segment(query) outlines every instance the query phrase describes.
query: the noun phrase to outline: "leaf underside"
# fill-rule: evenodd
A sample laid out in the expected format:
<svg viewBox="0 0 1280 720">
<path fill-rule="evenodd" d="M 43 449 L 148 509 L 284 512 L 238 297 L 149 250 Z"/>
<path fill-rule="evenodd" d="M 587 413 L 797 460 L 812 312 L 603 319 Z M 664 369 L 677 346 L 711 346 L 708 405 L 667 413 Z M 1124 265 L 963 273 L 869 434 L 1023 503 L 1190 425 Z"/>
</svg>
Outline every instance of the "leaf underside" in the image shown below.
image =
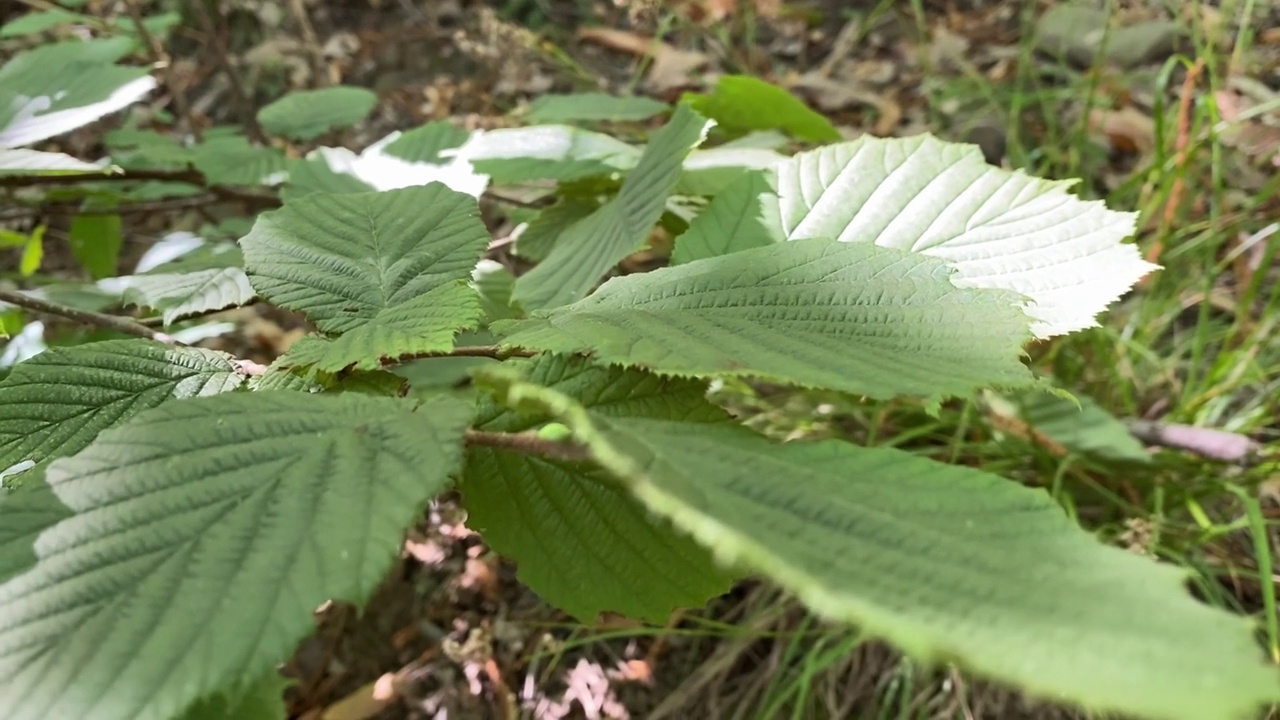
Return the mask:
<svg viewBox="0 0 1280 720">
<path fill-rule="evenodd" d="M 1096 326 L 1096 315 L 1155 267 L 1142 260 L 1135 246 L 1121 242 L 1135 231 L 1136 214 L 1111 211 L 1100 201 L 1083 202 L 1066 191 L 1071 182 L 1045 180 L 987 165 L 978 147 L 943 142 L 929 135 L 900 139 L 865 138 L 798 154 L 777 168 L 783 229 L 787 239 L 827 237 L 844 242 L 869 243 L 940 258 L 955 266 L 957 286 L 1011 290 L 1027 297 L 1034 335 L 1041 338 Z"/>
<path fill-rule="evenodd" d="M 243 270 L 237 267 L 223 267 L 180 273 L 162 273 L 130 276 L 124 297 L 127 302 L 161 311 L 164 324 L 169 325 L 183 317 L 246 304 L 254 298 L 254 292 Z"/>
</svg>

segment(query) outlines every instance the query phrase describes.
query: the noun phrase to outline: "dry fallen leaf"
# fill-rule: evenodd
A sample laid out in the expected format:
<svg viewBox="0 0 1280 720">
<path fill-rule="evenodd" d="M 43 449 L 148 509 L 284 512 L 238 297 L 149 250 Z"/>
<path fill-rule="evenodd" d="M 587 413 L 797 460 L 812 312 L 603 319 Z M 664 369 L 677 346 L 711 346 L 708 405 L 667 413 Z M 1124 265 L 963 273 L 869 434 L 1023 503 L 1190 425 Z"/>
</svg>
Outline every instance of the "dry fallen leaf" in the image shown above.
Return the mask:
<svg viewBox="0 0 1280 720">
<path fill-rule="evenodd" d="M 578 38 L 583 41 L 594 42 L 609 48 L 640 57 L 651 56 L 652 60 L 645 81 L 646 90 L 659 94 L 679 89 L 693 84 L 690 76 L 708 63 L 710 58 L 703 53 L 681 50 L 661 41 L 631 32 L 606 28 L 583 28 L 578 31 Z"/>
<path fill-rule="evenodd" d="M 882 116 L 887 114 L 883 108 L 884 100 L 879 94 L 854 81 L 834 79 L 812 71 L 789 80 L 787 84 L 790 89 L 804 95 L 819 109 L 828 112 L 835 112 L 853 107 L 866 106 L 873 107 L 880 111 Z"/>
<path fill-rule="evenodd" d="M 1280 168 L 1280 120 L 1268 114 L 1247 117 L 1243 115 L 1256 104 L 1243 94 L 1229 90 L 1215 92 L 1215 99 L 1223 122 L 1216 128 L 1224 144 L 1237 150 L 1258 164 L 1268 163 Z"/>
<path fill-rule="evenodd" d="M 1094 109 L 1089 114 L 1089 128 L 1104 135 L 1114 150 L 1124 153 L 1135 153 L 1144 156 L 1154 150 L 1156 129 L 1154 119 L 1134 106 L 1127 106 L 1118 110 Z"/>
<path fill-rule="evenodd" d="M 897 100 L 891 95 L 887 95 L 882 98 L 878 107 L 879 111 L 879 116 L 872 130 L 873 134 L 880 137 L 893 137 L 904 116 L 903 108 Z"/>
<path fill-rule="evenodd" d="M 491 601 L 496 601 L 499 597 L 498 577 L 491 566 L 482 558 L 469 558 L 465 561 L 463 573 L 458 578 L 459 587 L 478 592 Z"/>
</svg>

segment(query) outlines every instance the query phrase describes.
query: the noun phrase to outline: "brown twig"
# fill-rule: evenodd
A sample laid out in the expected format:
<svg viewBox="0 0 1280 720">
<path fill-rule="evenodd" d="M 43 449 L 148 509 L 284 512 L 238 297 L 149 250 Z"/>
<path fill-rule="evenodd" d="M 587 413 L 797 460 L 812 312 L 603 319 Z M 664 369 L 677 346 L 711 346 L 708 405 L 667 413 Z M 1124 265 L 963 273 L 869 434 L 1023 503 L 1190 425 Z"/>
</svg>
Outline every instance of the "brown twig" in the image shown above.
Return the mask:
<svg viewBox="0 0 1280 720">
<path fill-rule="evenodd" d="M 554 459 L 575 462 L 585 462 L 591 460 L 591 453 L 587 448 L 576 444 L 540 438 L 534 433 L 506 433 L 483 431 L 471 429 L 466 432 L 465 441 L 467 445 L 475 447 L 485 447 L 539 455 Z"/>
<path fill-rule="evenodd" d="M 183 89 L 178 87 L 174 76 L 172 62 L 161 42 L 150 33 L 145 24 L 139 4 L 139 0 L 126 0 L 127 12 L 148 50 L 151 61 L 157 68 L 180 116 L 184 119 L 193 138 L 198 142 L 202 141 L 201 131 L 195 120 Z"/>
<path fill-rule="evenodd" d="M 282 203 L 276 195 L 241 191 L 229 187 L 209 184 L 203 174 L 193 169 L 177 171 L 155 170 L 133 170 L 122 173 L 99 175 L 22 175 L 0 176 L 0 188 L 18 188 L 51 185 L 71 185 L 92 182 L 119 182 L 152 181 L 183 183 L 205 188 L 220 200 L 242 202 L 255 211 L 277 207 Z"/>
<path fill-rule="evenodd" d="M 153 330 L 130 319 L 79 309 L 37 298 L 14 291 L 0 289 L 0 301 L 36 312 L 68 319 L 84 324 L 113 330 L 130 335 L 169 344 L 179 344 L 172 336 Z"/>
<path fill-rule="evenodd" d="M 32 207 L 22 207 L 0 212 L 0 222 L 25 219 L 48 215 L 76 215 L 83 216 L 144 214 L 202 207 L 220 200 L 215 194 L 209 193 L 196 196 L 180 197 L 124 204 L 116 207 L 84 207 L 77 203 L 50 203 Z"/>
<path fill-rule="evenodd" d="M 82 175 L 10 175 L 0 176 L 0 188 L 18 188 L 42 185 L 69 185 L 90 182 L 117 181 L 157 181 L 180 182 L 200 185 L 204 185 L 204 176 L 196 170 L 171 171 L 149 170 L 134 170 L 121 173 Z"/>
</svg>

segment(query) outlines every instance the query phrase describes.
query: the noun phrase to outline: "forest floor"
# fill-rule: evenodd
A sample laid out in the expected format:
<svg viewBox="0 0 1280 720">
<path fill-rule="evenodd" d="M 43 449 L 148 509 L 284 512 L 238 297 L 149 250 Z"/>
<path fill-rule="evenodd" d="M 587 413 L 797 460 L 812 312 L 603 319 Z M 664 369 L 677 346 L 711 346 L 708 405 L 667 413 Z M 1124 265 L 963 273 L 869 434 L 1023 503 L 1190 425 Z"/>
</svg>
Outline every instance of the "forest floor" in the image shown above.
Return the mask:
<svg viewBox="0 0 1280 720">
<path fill-rule="evenodd" d="M 1213 458 L 1212 451 L 1165 451 L 1144 478 L 1110 476 L 1047 447 L 1032 434 L 972 416 L 967 405 L 947 406 L 920 442 L 1021 481 L 1050 485 L 1072 514 L 1102 539 L 1188 567 L 1206 601 L 1255 614 L 1275 589 L 1257 580 L 1275 543 L 1273 501 L 1264 504 L 1267 537 L 1258 542 L 1241 522 L 1240 487 L 1274 495 L 1279 466 L 1267 455 L 1280 439 L 1280 280 L 1276 271 L 1280 194 L 1280 8 L 1272 3 L 1061 2 L 956 0 L 654 0 L 235 0 L 219 27 L 225 43 L 183 34 L 173 41 L 174 72 L 186 78 L 194 111 L 235 123 L 288 90 L 341 83 L 376 89 L 380 105 L 343 140 L 357 150 L 393 131 L 444 117 L 471 128 L 513 124 L 533 99 L 550 92 L 642 93 L 668 101 L 710 87 L 721 74 L 751 74 L 784 86 L 829 117 L 844 135 L 908 136 L 924 132 L 979 145 L 989 162 L 1051 178 L 1080 178 L 1079 194 L 1139 213 L 1139 244 L 1146 257 L 1166 267 L 1103 319 L 1104 327 L 1031 348 L 1031 362 L 1119 417 L 1213 428 L 1249 438 L 1250 457 Z M 679 720 L 845 718 L 1036 720 L 1089 717 L 944 668 L 924 668 L 849 628 L 825 624 L 769 583 L 748 580 L 704 609 L 678 613 L 662 628 L 606 616 L 585 624 L 546 605 L 517 581 L 515 569 L 489 552 L 455 503 L 444 497 L 409 536 L 400 562 L 365 608 L 331 604 L 316 611 L 316 630 L 290 662 L 292 716 L 310 720 L 643 718 Z M 856 436 L 867 411 L 821 395 L 753 388 L 736 400 L 765 432 L 788 437 Z M 286 322 L 251 308 L 235 312 L 258 359 L 268 361 L 300 334 Z M 212 52 L 229 52 L 245 77 L 249 97 L 235 102 Z"/>
</svg>

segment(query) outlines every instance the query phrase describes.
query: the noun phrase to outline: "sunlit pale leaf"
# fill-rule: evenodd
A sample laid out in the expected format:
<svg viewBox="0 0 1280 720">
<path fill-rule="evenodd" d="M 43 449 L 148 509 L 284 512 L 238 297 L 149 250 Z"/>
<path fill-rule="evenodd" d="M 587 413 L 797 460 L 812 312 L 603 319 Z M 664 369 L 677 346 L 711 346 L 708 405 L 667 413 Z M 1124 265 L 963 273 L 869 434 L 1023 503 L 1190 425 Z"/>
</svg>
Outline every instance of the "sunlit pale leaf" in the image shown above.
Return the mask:
<svg viewBox="0 0 1280 720">
<path fill-rule="evenodd" d="M 480 172 L 491 176 L 498 185 L 541 179 L 565 181 L 626 171 L 635 166 L 640 154 L 639 150 L 608 135 L 561 125 L 545 125 L 532 127 L 491 130 L 474 133 L 467 142 L 452 152 L 454 156 L 465 158 Z"/>
<path fill-rule="evenodd" d="M 0 149 L 20 147 L 69 132 L 122 109 L 140 100 L 155 88 L 156 82 L 146 69 L 119 66 L 91 60 L 104 47 L 84 44 L 61 43 L 50 51 L 35 51 L 14 57 L 0 69 Z"/>
<path fill-rule="evenodd" d="M 1134 232 L 1136 214 L 1109 211 L 1101 201 L 1083 202 L 1067 192 L 1070 182 L 1041 180 L 1020 172 L 1005 171 L 987 164 L 977 146 L 950 144 L 927 135 L 901 139 L 865 138 L 800 154 L 778 167 L 783 228 L 788 238 L 831 237 L 844 242 L 869 243 L 940 258 L 955 266 L 957 287 L 1010 289 L 1027 297 L 1027 312 L 1036 320 L 1032 327 L 1036 337 L 1048 337 L 1096 325 L 1095 316 L 1153 268 L 1125 238 Z"/>
<path fill-rule="evenodd" d="M 166 273 L 135 275 L 120 279 L 126 287 L 123 294 L 125 302 L 161 311 L 164 325 L 169 325 L 183 317 L 244 305 L 256 296 L 243 270 L 234 266 L 181 273 Z"/>
</svg>

